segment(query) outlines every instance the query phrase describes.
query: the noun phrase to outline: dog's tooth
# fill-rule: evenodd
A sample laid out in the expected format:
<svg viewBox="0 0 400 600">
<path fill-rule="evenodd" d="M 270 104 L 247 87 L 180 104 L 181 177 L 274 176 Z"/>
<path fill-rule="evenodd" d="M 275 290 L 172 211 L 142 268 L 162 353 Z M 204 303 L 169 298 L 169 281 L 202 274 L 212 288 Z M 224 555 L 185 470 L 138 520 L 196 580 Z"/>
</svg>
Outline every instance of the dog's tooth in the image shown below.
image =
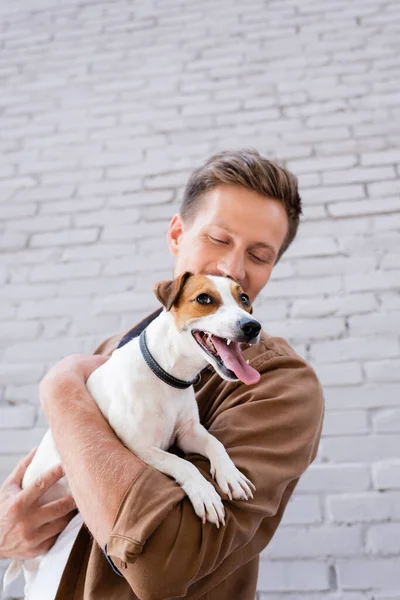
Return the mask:
<svg viewBox="0 0 400 600">
<path fill-rule="evenodd" d="M 229 346 L 231 344 L 231 340 L 227 339 L 227 345 Z"/>
<path fill-rule="evenodd" d="M 245 361 L 247 362 L 245 363 L 249 364 L 250 363 L 249 359 Z"/>
</svg>

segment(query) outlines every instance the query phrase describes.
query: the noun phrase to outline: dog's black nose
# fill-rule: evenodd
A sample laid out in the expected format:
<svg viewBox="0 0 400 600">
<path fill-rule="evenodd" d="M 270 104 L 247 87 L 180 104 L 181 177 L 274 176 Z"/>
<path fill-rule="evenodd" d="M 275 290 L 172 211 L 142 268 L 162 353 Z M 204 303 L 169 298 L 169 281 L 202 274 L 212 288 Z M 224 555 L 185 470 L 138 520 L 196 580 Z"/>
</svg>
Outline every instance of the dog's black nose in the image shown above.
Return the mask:
<svg viewBox="0 0 400 600">
<path fill-rule="evenodd" d="M 261 325 L 256 320 L 252 319 L 248 319 L 244 318 L 239 323 L 240 328 L 245 336 L 249 341 L 258 335 L 261 329 Z"/>
</svg>

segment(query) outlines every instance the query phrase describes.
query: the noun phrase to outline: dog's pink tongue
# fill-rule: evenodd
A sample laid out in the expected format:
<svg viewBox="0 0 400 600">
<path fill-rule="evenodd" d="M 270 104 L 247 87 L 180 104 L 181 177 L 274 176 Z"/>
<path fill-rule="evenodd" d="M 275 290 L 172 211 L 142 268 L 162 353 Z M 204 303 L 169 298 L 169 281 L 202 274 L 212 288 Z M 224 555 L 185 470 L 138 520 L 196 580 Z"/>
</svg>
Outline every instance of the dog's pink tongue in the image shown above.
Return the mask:
<svg viewBox="0 0 400 600">
<path fill-rule="evenodd" d="M 239 343 L 233 342 L 228 346 L 222 339 L 215 336 L 211 336 L 212 342 L 226 367 L 235 373 L 235 374 L 239 380 L 248 385 L 256 383 L 260 380 L 260 376 L 259 372 L 247 364 L 242 356 Z"/>
</svg>

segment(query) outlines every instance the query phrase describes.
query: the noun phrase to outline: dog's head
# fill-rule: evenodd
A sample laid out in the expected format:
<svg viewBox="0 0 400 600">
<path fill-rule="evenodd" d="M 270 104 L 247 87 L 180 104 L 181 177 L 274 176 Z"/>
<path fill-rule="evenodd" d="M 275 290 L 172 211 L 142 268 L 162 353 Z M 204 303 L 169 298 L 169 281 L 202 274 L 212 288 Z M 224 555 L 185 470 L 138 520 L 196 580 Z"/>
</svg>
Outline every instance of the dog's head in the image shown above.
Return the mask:
<svg viewBox="0 0 400 600">
<path fill-rule="evenodd" d="M 166 310 L 171 312 L 177 329 L 185 338 L 185 345 L 188 344 L 192 351 L 201 352 L 203 356 L 215 369 L 222 378 L 229 381 L 240 380 L 247 384 L 256 383 L 260 377 L 259 373 L 243 360 L 240 344 L 256 344 L 259 340 L 261 325 L 251 316 L 252 310 L 250 299 L 237 282 L 230 278 L 205 275 L 197 275 L 187 272 L 172 280 L 158 283 L 154 288 L 155 294 Z"/>
</svg>

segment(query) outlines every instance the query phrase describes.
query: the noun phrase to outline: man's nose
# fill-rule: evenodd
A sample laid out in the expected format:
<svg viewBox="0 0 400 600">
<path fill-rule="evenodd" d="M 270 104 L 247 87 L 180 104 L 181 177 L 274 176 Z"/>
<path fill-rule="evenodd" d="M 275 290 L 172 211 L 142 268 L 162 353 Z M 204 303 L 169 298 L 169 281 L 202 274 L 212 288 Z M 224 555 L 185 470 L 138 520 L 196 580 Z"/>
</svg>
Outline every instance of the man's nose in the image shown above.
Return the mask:
<svg viewBox="0 0 400 600">
<path fill-rule="evenodd" d="M 240 283 L 244 284 L 243 283 L 245 279 L 245 273 L 244 262 L 242 257 L 234 253 L 221 257 L 217 265 L 218 270 L 222 275 L 231 277 Z"/>
</svg>

